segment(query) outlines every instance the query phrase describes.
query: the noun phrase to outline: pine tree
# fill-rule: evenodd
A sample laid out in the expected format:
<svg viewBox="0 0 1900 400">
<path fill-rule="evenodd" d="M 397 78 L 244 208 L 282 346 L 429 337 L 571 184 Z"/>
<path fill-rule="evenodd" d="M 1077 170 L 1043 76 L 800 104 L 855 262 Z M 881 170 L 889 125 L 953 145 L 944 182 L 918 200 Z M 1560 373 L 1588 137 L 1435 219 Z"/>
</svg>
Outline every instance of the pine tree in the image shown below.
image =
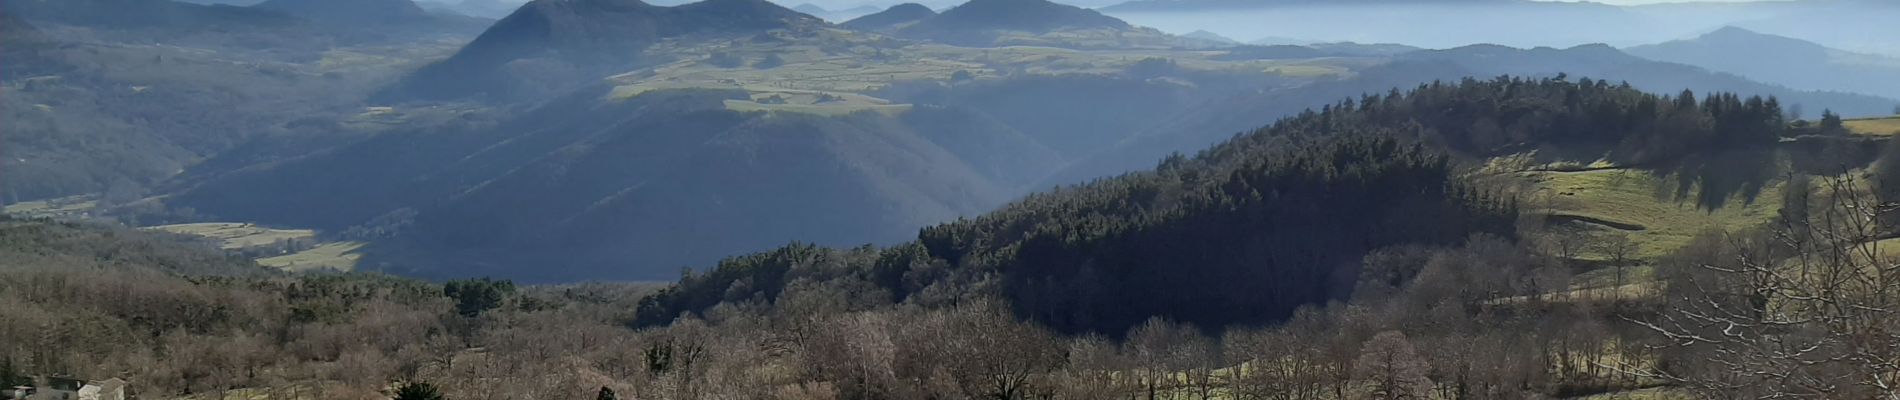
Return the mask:
<svg viewBox="0 0 1900 400">
<path fill-rule="evenodd" d="M 406 384 L 399 389 L 394 400 L 444 400 L 445 398 L 440 394 L 438 389 L 431 384 L 424 382 L 413 382 Z"/>
<path fill-rule="evenodd" d="M 1823 134 L 1845 133 L 1846 131 L 1842 117 L 1830 110 L 1824 110 L 1820 124 L 1820 128 Z"/>
<path fill-rule="evenodd" d="M 483 279 L 449 281 L 444 286 L 444 295 L 455 300 L 457 313 L 466 317 L 474 317 L 486 311 L 498 308 L 504 304 L 508 296 L 514 293 L 515 287 L 511 281 L 482 278 Z"/>
<path fill-rule="evenodd" d="M 617 400 L 617 397 L 615 393 L 611 388 L 603 386 L 599 391 L 596 400 Z"/>
</svg>

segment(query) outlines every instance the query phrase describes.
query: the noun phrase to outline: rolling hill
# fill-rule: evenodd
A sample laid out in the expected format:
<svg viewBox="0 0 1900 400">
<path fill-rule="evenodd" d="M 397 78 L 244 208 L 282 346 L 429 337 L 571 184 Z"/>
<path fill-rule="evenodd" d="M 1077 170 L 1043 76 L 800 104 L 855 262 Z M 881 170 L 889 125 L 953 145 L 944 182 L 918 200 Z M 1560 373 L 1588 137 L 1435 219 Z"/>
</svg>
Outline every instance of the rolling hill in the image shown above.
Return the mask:
<svg viewBox="0 0 1900 400">
<path fill-rule="evenodd" d="M 503 18 L 453 56 L 415 72 L 379 95 L 382 100 L 484 98 L 497 102 L 551 96 L 613 73 L 623 72 L 646 61 L 643 50 L 664 39 L 686 36 L 734 36 L 763 33 L 769 30 L 822 26 L 824 21 L 762 0 L 711 0 L 670 7 L 650 5 L 639 0 L 535 0 Z"/>
<path fill-rule="evenodd" d="M 1804 90 L 1856 93 L 1900 99 L 1900 58 L 1855 53 L 1829 48 L 1813 42 L 1781 36 L 1764 34 L 1737 27 L 1726 27 L 1691 39 L 1627 48 L 1626 52 L 1649 59 L 1697 66 L 1716 71 L 1730 73 L 1758 81 L 1777 84 Z"/>
<path fill-rule="evenodd" d="M 915 3 L 905 3 L 895 5 L 878 12 L 856 18 L 843 22 L 840 26 L 852 29 L 877 32 L 892 32 L 903 28 L 920 21 L 936 16 L 937 12 L 924 5 Z"/>
<path fill-rule="evenodd" d="M 1098 31 L 1115 32 L 1134 31 L 1135 27 L 1121 20 L 1090 10 L 1043 0 L 973 0 L 899 29 L 896 34 L 901 37 L 921 39 L 966 46 L 989 46 L 998 44 L 998 40 L 1011 33 L 1023 33 L 1037 35 L 1061 31 Z"/>
</svg>

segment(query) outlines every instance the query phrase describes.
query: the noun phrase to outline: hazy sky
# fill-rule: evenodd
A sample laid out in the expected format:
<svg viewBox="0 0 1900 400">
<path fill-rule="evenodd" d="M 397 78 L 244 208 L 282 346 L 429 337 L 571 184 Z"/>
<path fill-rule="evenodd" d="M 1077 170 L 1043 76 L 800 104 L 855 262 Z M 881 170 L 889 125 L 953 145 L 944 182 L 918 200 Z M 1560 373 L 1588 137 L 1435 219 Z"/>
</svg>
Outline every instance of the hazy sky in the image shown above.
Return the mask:
<svg viewBox="0 0 1900 400">
<path fill-rule="evenodd" d="M 1774 0 L 1589 0 L 1600 3 L 1622 5 L 1636 5 L 1666 3 L 1697 2 L 1736 2 L 1769 1 Z M 866 0 L 830 1 L 823 0 L 774 0 L 774 2 L 791 4 L 793 5 L 808 2 L 823 4 L 830 3 L 847 3 L 854 4 L 875 3 L 882 4 L 890 1 Z M 509 3 L 524 3 L 528 0 L 500 0 Z M 688 2 L 692 0 L 673 0 L 671 1 L 660 1 L 665 3 Z M 424 1 L 454 2 L 459 0 L 426 0 Z M 1577 0 L 1545 0 L 1549 1 L 1579 1 Z M 1060 2 L 1064 0 L 1054 0 Z"/>
<path fill-rule="evenodd" d="M 1638 5 L 1664 3 L 1703 2 L 1741 2 L 1764 1 L 1766 0 L 1593 0 L 1594 2 L 1618 5 Z M 1570 1 L 1568 0 L 1550 0 L 1553 1 Z"/>
</svg>

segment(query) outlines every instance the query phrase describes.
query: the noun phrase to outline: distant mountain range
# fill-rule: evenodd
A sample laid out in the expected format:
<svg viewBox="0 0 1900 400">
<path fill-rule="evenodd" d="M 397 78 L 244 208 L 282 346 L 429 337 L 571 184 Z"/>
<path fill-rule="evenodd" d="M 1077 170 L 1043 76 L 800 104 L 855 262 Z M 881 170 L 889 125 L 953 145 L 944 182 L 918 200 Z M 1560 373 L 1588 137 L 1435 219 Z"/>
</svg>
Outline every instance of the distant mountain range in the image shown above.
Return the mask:
<svg viewBox="0 0 1900 400">
<path fill-rule="evenodd" d="M 802 3 L 791 8 L 796 11 L 831 21 L 843 21 L 875 13 L 882 10 L 878 7 L 866 5 L 837 10 L 830 10 L 814 4 L 808 3 Z"/>
<path fill-rule="evenodd" d="M 1900 58 L 1854 53 L 1830 48 L 1808 41 L 1781 36 L 1764 34 L 1736 27 L 1726 27 L 1695 38 L 1634 47 L 1625 50 L 1631 54 L 1655 60 L 1699 66 L 1716 71 L 1731 73 L 1758 81 L 1778 84 L 1800 89 L 1860 93 L 1900 99 Z"/>
<path fill-rule="evenodd" d="M 656 6 L 637 0 L 534 0 L 498 22 L 450 58 L 417 71 L 377 96 L 379 102 L 476 98 L 496 102 L 544 98 L 572 90 L 607 75 L 670 59 L 650 58 L 642 51 L 659 41 L 676 38 L 732 38 L 778 30 L 794 30 L 830 26 L 822 19 L 763 0 L 710 0 L 676 6 Z M 1144 38 L 1157 42 L 1177 40 L 1159 31 L 1137 28 L 1121 20 L 1089 10 L 1042 0 L 975 0 L 937 14 L 918 4 L 905 4 L 843 23 L 843 27 L 894 35 L 903 38 L 969 46 L 990 46 L 1011 35 L 1039 35 L 1062 31 L 1087 31 L 1113 39 Z"/>
<path fill-rule="evenodd" d="M 503 0 L 419 0 L 417 4 L 426 9 L 440 13 L 450 13 L 492 19 L 498 19 L 506 16 L 518 8 L 522 3 Z"/>
<path fill-rule="evenodd" d="M 1303 39 L 1255 44 L 1300 44 L 1319 42 L 1401 43 L 1419 47 L 1446 48 L 1486 42 L 1519 47 L 1553 46 L 1562 47 L 1594 43 L 1632 46 L 1659 42 L 1700 34 L 1727 25 L 1820 43 L 1855 52 L 1900 56 L 1900 23 L 1900 1 L 1816 0 L 1729 2 L 1708 1 L 1619 6 L 1602 2 L 1497 0 L 1135 0 L 1098 10 L 1133 23 L 1169 31 L 1211 30 L 1233 37 L 1274 37 Z"/>
<path fill-rule="evenodd" d="M 1044 184 L 1059 184 L 1153 167 L 1152 160 L 1174 153 L 1191 153 L 1248 128 L 1270 122 L 1273 118 L 1367 93 L 1414 86 L 1423 83 L 1489 76 L 1552 76 L 1561 72 L 1573 79 L 1589 78 L 1628 83 L 1638 89 L 1655 93 L 1672 94 L 1687 88 L 1699 93 L 1725 91 L 1778 97 L 1784 106 L 1800 105 L 1809 110 L 1831 109 L 1852 116 L 1887 115 L 1897 100 L 1865 95 L 1797 90 L 1686 65 L 1643 59 L 1604 45 L 1580 46 L 1568 49 L 1522 49 L 1491 45 L 1476 45 L 1444 50 L 1418 50 L 1394 56 L 1388 63 L 1359 72 L 1354 79 L 1306 86 L 1291 90 L 1246 93 L 1209 103 L 1158 127 L 1151 127 L 1094 156 L 1079 160 L 1047 179 Z"/>
<path fill-rule="evenodd" d="M 1211 32 L 1204 30 L 1198 30 L 1182 35 L 1183 37 L 1210 41 L 1227 44 L 1239 44 L 1239 41 Z"/>
<path fill-rule="evenodd" d="M 278 11 L 326 23 L 340 23 L 350 21 L 376 23 L 384 21 L 415 21 L 429 18 L 430 14 L 411 0 L 268 0 L 251 7 Z"/>
<path fill-rule="evenodd" d="M 1107 16 L 1095 11 L 1044 0 L 973 0 L 898 29 L 895 34 L 901 37 L 923 39 L 953 44 L 975 46 L 994 45 L 999 37 L 1012 33 L 1044 34 L 1064 30 L 1133 31 L 1135 27 L 1122 20 Z"/>
<path fill-rule="evenodd" d="M 1529 3 L 1531 0 L 1132 0 L 1100 9 L 1105 12 L 1181 12 L 1311 6 L 1365 6 L 1471 4 L 1504 4 Z"/>
<path fill-rule="evenodd" d="M 428 12 L 411 0 L 268 0 L 250 7 L 279 12 L 312 21 L 336 31 L 402 37 L 429 36 L 441 36 L 461 38 L 471 37 L 485 29 L 493 20 L 484 18 Z"/>
<path fill-rule="evenodd" d="M 972 0 L 905 29 L 911 35 L 924 35 L 932 33 L 995 30 L 1007 30 L 1031 32 L 1045 32 L 1067 28 L 1094 28 L 1127 29 L 1131 27 L 1128 23 L 1096 12 L 1078 7 L 1064 5 L 1044 0 Z"/>
</svg>

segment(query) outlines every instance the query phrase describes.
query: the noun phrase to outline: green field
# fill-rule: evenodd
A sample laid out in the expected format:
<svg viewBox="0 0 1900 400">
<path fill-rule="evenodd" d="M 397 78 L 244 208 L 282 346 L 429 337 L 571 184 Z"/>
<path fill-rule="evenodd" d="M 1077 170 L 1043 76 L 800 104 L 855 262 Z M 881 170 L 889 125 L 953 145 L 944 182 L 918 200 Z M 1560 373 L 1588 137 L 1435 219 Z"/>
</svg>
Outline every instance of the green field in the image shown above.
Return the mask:
<svg viewBox="0 0 1900 400">
<path fill-rule="evenodd" d="M 169 225 L 150 227 L 145 229 L 200 236 L 218 240 L 222 248 L 228 250 L 239 250 L 264 247 L 297 240 L 314 240 L 315 232 L 311 230 L 295 229 L 277 229 L 262 227 L 248 223 L 222 222 Z"/>
<path fill-rule="evenodd" d="M 1611 224 L 1586 223 L 1594 229 L 1628 237 L 1639 245 L 1638 257 L 1653 260 L 1681 248 L 1696 236 L 1709 231 L 1736 231 L 1767 223 L 1775 217 L 1780 207 L 1781 182 L 1769 182 L 1752 200 L 1739 195 L 1732 196 L 1719 207 L 1712 209 L 1704 208 L 1695 201 L 1697 188 L 1680 198 L 1674 193 L 1679 177 L 1674 175 L 1659 177 L 1649 172 L 1625 169 L 1607 169 L 1581 172 L 1531 172 L 1526 174 L 1536 186 L 1537 194 L 1527 207 L 1553 215 L 1579 217 L 1585 221 L 1603 221 Z"/>
<path fill-rule="evenodd" d="M 96 209 L 98 205 L 97 201 L 90 196 L 76 196 L 64 198 L 23 202 L 6 205 L 3 210 L 4 214 L 18 217 L 31 218 L 55 218 L 76 216 L 91 212 Z"/>
<path fill-rule="evenodd" d="M 259 265 L 296 272 L 319 270 L 350 271 L 354 269 L 361 255 L 356 252 L 365 245 L 359 242 L 338 242 L 324 244 L 315 248 L 292 254 L 275 257 L 257 259 Z"/>
<path fill-rule="evenodd" d="M 1844 122 L 1844 125 L 1855 134 L 1865 135 L 1886 136 L 1900 134 L 1900 116 L 1893 117 L 1849 120 Z"/>
<path fill-rule="evenodd" d="M 780 41 L 751 38 L 711 44 L 658 46 L 649 52 L 680 57 L 676 61 L 607 78 L 614 87 L 605 100 L 622 100 L 657 90 L 696 89 L 743 90 L 753 99 L 728 102 L 728 108 L 738 111 L 763 111 L 839 115 L 862 111 L 901 112 L 909 107 L 874 96 L 879 91 L 902 82 L 953 82 L 961 75 L 975 81 L 1005 76 L 1086 74 L 1115 75 L 1124 73 L 1130 65 L 1149 58 L 1165 58 L 1188 70 L 1267 72 L 1298 78 L 1317 78 L 1348 75 L 1365 61 L 1353 59 L 1265 60 L 1226 61 L 1213 59 L 1226 52 L 1119 46 L 1114 50 L 1082 50 L 1043 46 L 1095 40 L 1127 40 L 1131 37 L 1091 36 L 1089 32 L 1072 32 L 1010 41 L 1019 44 L 986 49 L 901 41 L 879 36 L 839 30 L 822 30 L 805 37 Z"/>
</svg>

